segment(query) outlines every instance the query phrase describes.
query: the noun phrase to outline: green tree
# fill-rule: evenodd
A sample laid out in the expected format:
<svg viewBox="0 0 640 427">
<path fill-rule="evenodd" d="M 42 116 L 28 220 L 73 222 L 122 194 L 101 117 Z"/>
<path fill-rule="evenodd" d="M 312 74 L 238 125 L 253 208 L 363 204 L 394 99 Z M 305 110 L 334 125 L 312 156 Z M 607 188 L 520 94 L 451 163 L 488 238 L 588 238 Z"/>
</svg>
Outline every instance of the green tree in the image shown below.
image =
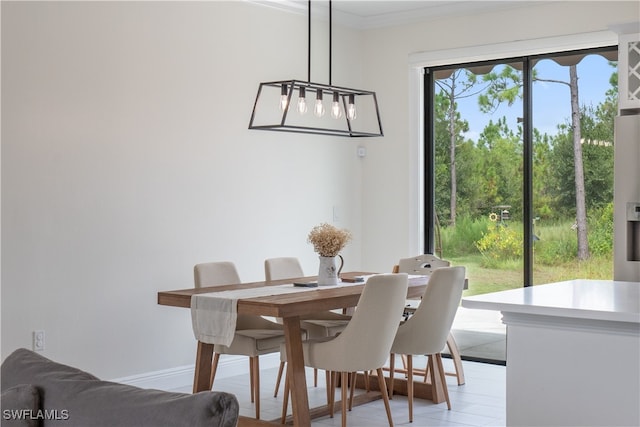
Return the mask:
<svg viewBox="0 0 640 427">
<path fill-rule="evenodd" d="M 522 73 L 512 67 L 507 65 L 498 71 L 492 71 L 483 75 L 482 80 L 486 85 L 486 91 L 478 97 L 478 104 L 481 111 L 485 113 L 493 113 L 497 109 L 499 105 L 505 103 L 511 107 L 517 100 L 522 98 Z"/>
<path fill-rule="evenodd" d="M 533 81 L 564 84 L 568 86 L 570 93 L 572 142 L 573 146 L 573 153 L 576 217 L 578 244 L 577 258 L 581 260 L 587 259 L 589 255 L 588 244 L 583 158 L 582 151 L 577 68 L 575 64 L 569 66 L 569 82 L 540 78 L 534 70 Z M 485 95 L 479 97 L 479 105 L 481 110 L 487 112 L 495 110 L 498 105 L 505 102 L 510 105 L 517 99 L 521 97 L 522 79 L 522 73 L 509 66 L 505 66 L 501 71 L 493 71 L 484 75 L 483 80 L 490 84 L 489 89 Z"/>
<path fill-rule="evenodd" d="M 558 134 L 553 138 L 552 145 L 552 151 L 550 159 L 551 174 L 549 184 L 554 186 L 550 190 L 554 196 L 553 197 L 554 212 L 560 217 L 568 217 L 575 218 L 575 185 L 573 167 L 573 154 L 571 127 L 568 123 L 558 124 Z"/>
<path fill-rule="evenodd" d="M 446 140 L 448 146 L 449 198 L 449 223 L 455 226 L 456 220 L 458 195 L 456 153 L 457 147 L 464 142 L 463 133 L 468 131 L 468 122 L 461 120 L 457 104 L 457 100 L 474 96 L 485 89 L 476 87 L 478 83 L 476 75 L 467 70 L 457 69 L 448 77 L 434 81 L 440 90 L 437 96 L 440 100 L 436 99 L 436 109 L 441 108 L 440 114 L 436 113 L 436 117 L 443 119 L 441 124 L 446 123 L 447 129 L 446 134 L 436 133 L 437 139 L 436 145 L 444 145 Z"/>
<path fill-rule="evenodd" d="M 455 162 L 457 147 L 464 143 L 464 132 L 468 131 L 468 122 L 460 118 L 455 101 L 455 95 L 452 103 L 452 93 L 442 90 L 435 95 L 435 181 L 437 198 L 436 199 L 436 214 L 441 223 L 455 225 L 455 221 L 457 206 L 457 172 Z"/>
<path fill-rule="evenodd" d="M 533 193 L 535 197 L 533 201 L 534 216 L 547 219 L 551 219 L 555 216 L 553 207 L 554 205 L 554 197 L 553 184 L 549 178 L 552 174 L 552 168 L 550 163 L 550 159 L 552 155 L 552 139 L 547 133 L 543 134 L 537 129 L 533 129 Z"/>
<path fill-rule="evenodd" d="M 599 208 L 613 201 L 613 129 L 608 129 L 613 123 L 613 119 L 602 121 L 597 109 L 604 107 L 602 103 L 598 108 L 588 107 L 583 108 L 582 115 L 583 154 L 585 170 L 585 190 L 587 198 L 587 209 Z"/>
<path fill-rule="evenodd" d="M 607 90 L 605 100 L 595 107 L 589 106 L 583 106 L 580 111 L 581 132 L 582 137 L 581 142 L 584 165 L 584 175 L 586 202 L 586 211 L 598 209 L 610 203 L 613 198 L 613 154 L 614 118 L 617 113 L 617 73 L 614 72 L 609 80 L 611 87 Z M 551 191 L 555 194 L 555 209 L 565 216 L 576 215 L 575 210 L 566 208 L 572 206 L 575 199 L 575 186 L 573 182 L 572 162 L 566 162 L 573 159 L 572 146 L 572 130 L 570 124 L 566 123 L 558 126 L 559 132 L 554 140 L 550 162 L 551 166 L 550 181 L 554 187 Z M 614 68 L 616 63 L 609 63 Z"/>
<path fill-rule="evenodd" d="M 497 122 L 489 121 L 478 138 L 477 146 L 479 163 L 479 168 L 475 183 L 480 190 L 478 204 L 483 207 L 485 212 L 495 206 L 504 205 L 512 206 L 511 214 L 520 215 L 522 203 L 522 158 L 521 127 L 515 132 L 509 128 L 506 118 L 502 117 Z"/>
<path fill-rule="evenodd" d="M 478 151 L 473 141 L 467 139 L 457 145 L 456 154 L 456 165 L 457 175 L 459 178 L 457 186 L 457 209 L 456 218 L 461 216 L 474 218 L 484 213 L 483 206 L 478 203 L 482 193 L 482 188 L 479 184 L 479 180 L 483 173 L 480 166 L 480 159 L 478 155 Z M 458 219 L 455 224 L 458 224 Z"/>
<path fill-rule="evenodd" d="M 577 66 L 574 64 L 569 66 L 570 80 L 569 84 L 571 105 L 571 121 L 574 158 L 575 187 L 576 199 L 576 228 L 578 244 L 577 254 L 578 260 L 585 260 L 589 257 L 586 202 L 584 171 L 584 162 L 582 146 L 581 121 L 579 102 L 578 83 Z"/>
</svg>

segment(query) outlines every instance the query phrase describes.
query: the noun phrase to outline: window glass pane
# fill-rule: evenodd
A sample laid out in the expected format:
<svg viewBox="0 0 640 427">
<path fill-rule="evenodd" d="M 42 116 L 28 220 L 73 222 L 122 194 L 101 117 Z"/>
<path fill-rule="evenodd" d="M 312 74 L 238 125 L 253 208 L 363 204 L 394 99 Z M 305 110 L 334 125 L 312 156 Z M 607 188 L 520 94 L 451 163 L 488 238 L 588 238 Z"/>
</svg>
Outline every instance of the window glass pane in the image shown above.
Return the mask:
<svg viewBox="0 0 640 427">
<path fill-rule="evenodd" d="M 434 129 L 435 133 L 435 211 L 437 219 L 436 229 L 436 253 L 455 264 L 466 266 L 469 286 L 465 296 L 519 287 L 523 286 L 523 192 L 522 87 L 522 63 L 513 63 L 444 70 L 435 73 Z"/>
<path fill-rule="evenodd" d="M 617 112 L 616 64 L 596 53 L 579 58 L 579 62 L 552 58 L 537 62 L 533 71 L 533 157 L 534 266 L 533 273 L 534 284 L 578 278 L 611 279 L 613 266 L 612 252 L 613 242 L 613 119 Z"/>
</svg>

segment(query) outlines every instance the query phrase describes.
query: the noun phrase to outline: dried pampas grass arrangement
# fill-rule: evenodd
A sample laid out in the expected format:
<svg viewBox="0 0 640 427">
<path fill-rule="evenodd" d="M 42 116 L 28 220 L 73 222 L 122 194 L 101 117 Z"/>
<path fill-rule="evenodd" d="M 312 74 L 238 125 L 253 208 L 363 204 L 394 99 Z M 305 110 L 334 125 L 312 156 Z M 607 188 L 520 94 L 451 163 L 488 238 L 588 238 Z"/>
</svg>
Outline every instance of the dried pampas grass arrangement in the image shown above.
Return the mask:
<svg viewBox="0 0 640 427">
<path fill-rule="evenodd" d="M 343 229 L 339 229 L 327 223 L 322 223 L 312 229 L 308 236 L 308 242 L 314 246 L 314 250 L 321 256 L 326 257 L 335 257 L 346 245 L 352 238 L 351 233 L 347 230 Z"/>
</svg>

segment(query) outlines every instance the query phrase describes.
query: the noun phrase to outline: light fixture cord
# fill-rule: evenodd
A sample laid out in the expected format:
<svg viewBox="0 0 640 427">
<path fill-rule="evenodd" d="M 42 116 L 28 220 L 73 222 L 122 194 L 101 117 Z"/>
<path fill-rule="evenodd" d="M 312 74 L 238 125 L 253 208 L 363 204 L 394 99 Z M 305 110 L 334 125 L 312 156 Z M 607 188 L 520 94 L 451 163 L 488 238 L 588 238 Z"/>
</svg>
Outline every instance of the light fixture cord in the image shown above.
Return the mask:
<svg viewBox="0 0 640 427">
<path fill-rule="evenodd" d="M 332 0 L 329 0 L 329 86 L 333 85 L 332 84 Z M 308 82 L 311 83 L 311 0 L 308 0 L 308 56 L 307 60 L 308 64 Z"/>
<path fill-rule="evenodd" d="M 329 0 L 329 86 L 333 85 L 332 84 L 332 0 Z"/>
<path fill-rule="evenodd" d="M 311 80 L 311 0 L 308 0 L 308 59 L 308 81 L 310 84 Z"/>
</svg>

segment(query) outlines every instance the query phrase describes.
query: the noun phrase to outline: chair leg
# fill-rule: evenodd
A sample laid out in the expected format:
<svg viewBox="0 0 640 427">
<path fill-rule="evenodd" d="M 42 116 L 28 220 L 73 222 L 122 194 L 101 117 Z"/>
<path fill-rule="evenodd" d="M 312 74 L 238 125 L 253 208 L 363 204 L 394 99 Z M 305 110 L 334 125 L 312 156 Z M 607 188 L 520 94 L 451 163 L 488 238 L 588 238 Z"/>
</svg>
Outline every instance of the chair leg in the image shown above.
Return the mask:
<svg viewBox="0 0 640 427">
<path fill-rule="evenodd" d="M 379 387 L 381 392 L 385 407 L 389 424 L 390 427 L 393 427 L 393 422 L 391 414 L 390 404 L 389 400 L 388 391 L 386 387 L 386 382 L 384 378 L 382 368 L 377 368 L 377 375 L 379 383 Z"/>
<path fill-rule="evenodd" d="M 456 376 L 458 385 L 462 385 L 466 383 L 465 379 L 461 356 L 453 335 L 450 333 L 447 339 L 447 346 L 451 355 L 455 370 L 455 372 L 451 373 L 444 373 L 448 375 Z M 426 383 L 429 375 L 429 365 L 427 364 L 425 368 L 424 374 L 424 378 L 423 382 Z"/>
<path fill-rule="evenodd" d="M 331 372 L 327 370 L 325 373 L 326 390 L 327 398 L 327 405 L 329 405 L 331 401 Z"/>
<path fill-rule="evenodd" d="M 407 369 L 407 388 L 409 415 L 409 422 L 413 422 L 413 403 L 414 395 L 413 372 L 413 355 L 406 355 Z"/>
<path fill-rule="evenodd" d="M 465 379 L 463 367 L 460 353 L 456 342 L 452 334 L 450 332 L 447 339 L 447 346 L 451 355 L 455 370 L 455 374 L 459 385 L 465 384 Z"/>
<path fill-rule="evenodd" d="M 406 373 L 407 367 L 407 359 L 406 355 L 401 355 L 402 362 L 403 364 L 403 368 L 405 371 Z"/>
<path fill-rule="evenodd" d="M 369 392 L 370 390 L 369 375 L 369 371 L 364 371 L 363 375 L 364 379 L 365 388 L 366 392 Z"/>
<path fill-rule="evenodd" d="M 253 357 L 254 361 L 254 385 L 255 391 L 254 389 L 255 403 L 256 419 L 260 419 L 260 383 L 259 356 Z"/>
<path fill-rule="evenodd" d="M 277 397 L 282 376 L 286 362 L 282 361 L 280 363 L 279 370 L 277 376 L 276 385 L 275 383 L 274 397 Z"/>
<path fill-rule="evenodd" d="M 350 387 L 349 406 L 347 410 L 352 411 L 353 404 L 353 400 L 355 389 L 357 374 L 357 372 L 354 372 L 350 374 L 350 381 L 349 383 Z"/>
<path fill-rule="evenodd" d="M 430 373 L 429 356 L 427 356 L 427 361 L 424 372 L 424 377 L 423 382 L 427 384 L 427 380 Z"/>
<path fill-rule="evenodd" d="M 431 384 L 432 388 L 432 397 L 434 401 L 442 402 L 442 399 L 446 400 L 445 390 L 446 386 L 446 379 L 444 371 L 440 369 L 440 364 L 438 363 L 437 356 L 441 357 L 440 353 L 428 355 L 427 361 L 429 368 L 429 380 Z"/>
<path fill-rule="evenodd" d="M 212 368 L 210 378 L 210 382 L 212 388 L 214 386 L 213 385 L 217 369 L 220 356 L 220 353 L 214 353 L 214 356 L 212 364 Z"/>
<path fill-rule="evenodd" d="M 281 420 L 281 424 L 285 424 L 287 414 L 288 406 L 288 400 L 290 393 L 289 381 L 288 370 L 285 373 L 284 395 L 283 400 L 283 404 Z"/>
<path fill-rule="evenodd" d="M 250 397 L 251 403 L 254 403 L 255 399 L 254 392 L 255 388 L 254 381 L 255 372 L 254 374 L 254 367 L 253 358 L 249 356 L 249 367 L 250 373 L 249 371 L 250 379 Z"/>
<path fill-rule="evenodd" d="M 314 387 L 317 387 L 318 379 L 318 369 L 316 368 L 314 368 Z"/>
<path fill-rule="evenodd" d="M 329 406 L 329 412 L 330 418 L 333 418 L 334 416 L 335 393 L 337 380 L 336 377 L 337 373 L 331 370 L 330 375 L 330 381 Z"/>
<path fill-rule="evenodd" d="M 349 386 L 348 381 L 348 376 L 349 376 L 348 372 L 341 372 L 341 402 L 342 412 L 341 416 L 342 420 L 342 427 L 346 427 L 347 408 L 348 404 L 348 397 L 347 390 Z"/>
<path fill-rule="evenodd" d="M 448 388 L 446 382 L 445 374 L 443 368 L 442 357 L 440 353 L 438 353 L 434 355 L 440 371 L 441 380 L 443 384 L 443 389 L 445 397 L 445 399 L 447 403 L 448 410 L 451 410 L 451 404 L 448 392 Z"/>
<path fill-rule="evenodd" d="M 390 361 L 389 374 L 390 378 L 389 393 L 389 399 L 393 399 L 394 382 L 395 364 L 395 354 L 391 352 L 390 357 Z"/>
</svg>

